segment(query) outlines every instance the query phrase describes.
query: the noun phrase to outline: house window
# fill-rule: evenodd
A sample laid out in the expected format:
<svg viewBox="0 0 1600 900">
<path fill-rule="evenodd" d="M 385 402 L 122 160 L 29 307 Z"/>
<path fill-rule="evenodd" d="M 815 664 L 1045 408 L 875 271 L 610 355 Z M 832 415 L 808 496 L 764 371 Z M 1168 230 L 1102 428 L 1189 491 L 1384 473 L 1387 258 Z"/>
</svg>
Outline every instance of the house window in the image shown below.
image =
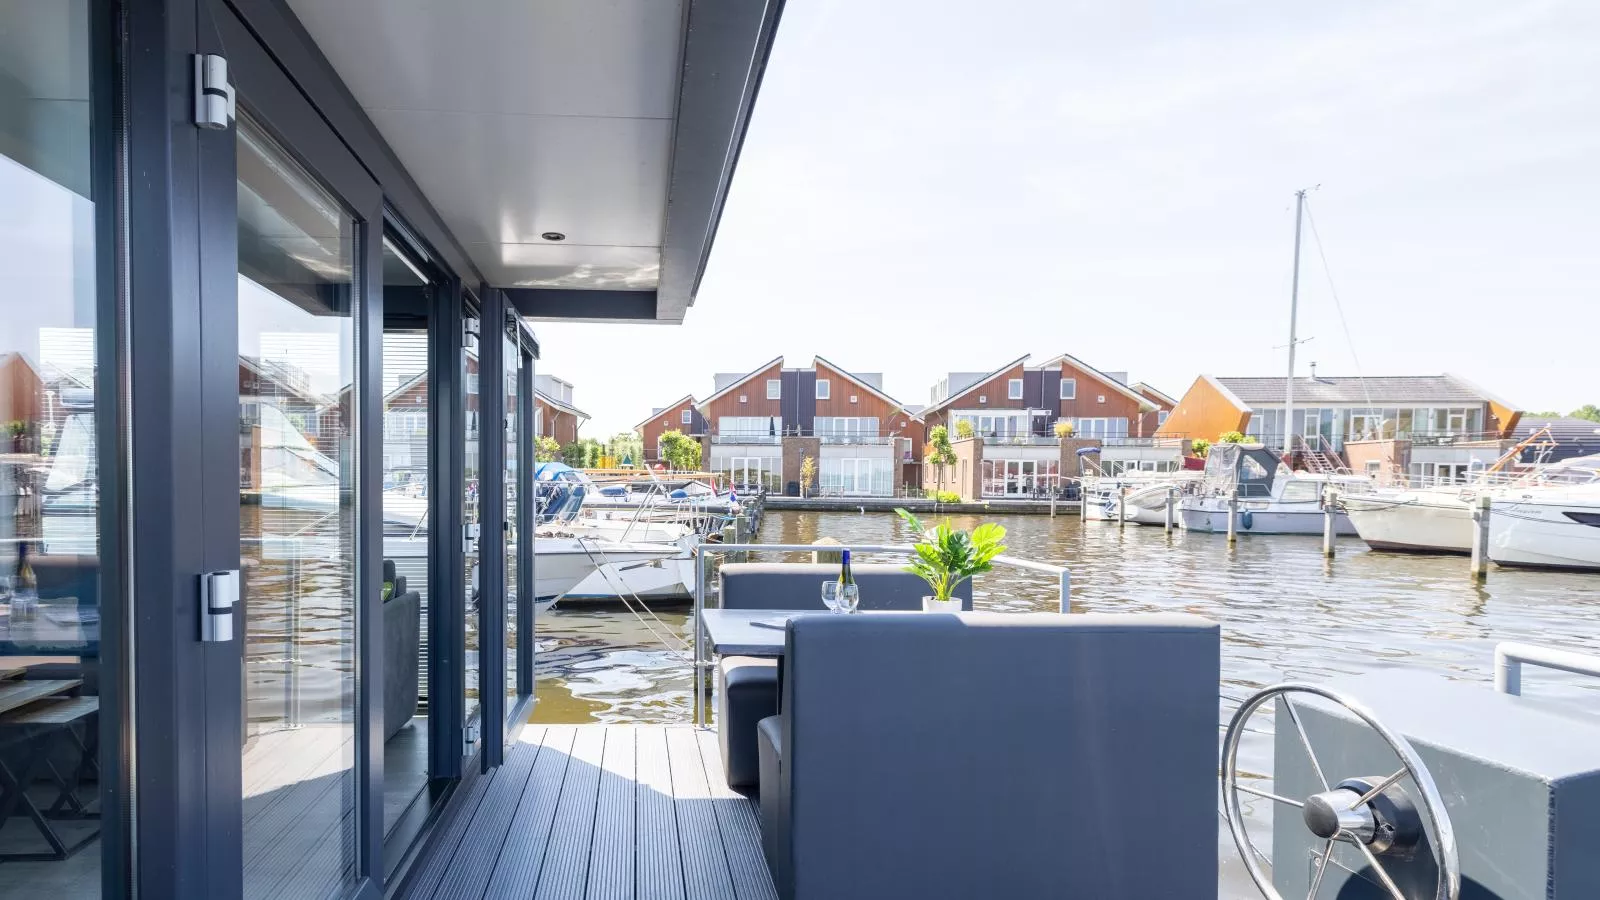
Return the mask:
<svg viewBox="0 0 1600 900">
<path fill-rule="evenodd" d="M 816 389 L 815 398 L 819 400 L 826 400 L 830 399 L 831 391 L 831 386 L 829 380 L 823 379 L 818 379 L 816 383 Z"/>
<path fill-rule="evenodd" d="M 680 416 L 681 424 L 686 425 L 690 425 L 692 422 L 692 411 L 688 409 L 682 410 Z"/>
<path fill-rule="evenodd" d="M 851 395 L 848 401 L 852 404 L 858 403 L 858 395 Z"/>
<path fill-rule="evenodd" d="M 1106 395 L 1098 395 L 1097 402 L 1103 405 L 1106 401 Z"/>
<path fill-rule="evenodd" d="M 987 400 L 986 395 L 979 395 L 977 399 L 979 404 L 986 404 Z"/>
<path fill-rule="evenodd" d="M 1060 399 L 1067 400 L 1073 400 L 1076 396 L 1076 378 L 1063 378 L 1060 384 Z"/>
<path fill-rule="evenodd" d="M 1010 379 L 1008 382 L 1008 399 L 1019 400 L 1023 397 L 1023 379 Z"/>
<path fill-rule="evenodd" d="M 1170 412 L 1166 410 L 1159 410 L 1157 414 L 1157 424 L 1158 428 L 1164 426 L 1170 414 Z"/>
<path fill-rule="evenodd" d="M 768 400 L 779 399 L 781 395 L 781 379 L 769 379 L 766 383 L 766 396 Z"/>
<path fill-rule="evenodd" d="M 747 403 L 747 395 L 742 394 L 738 396 L 738 401 L 741 405 Z"/>
</svg>

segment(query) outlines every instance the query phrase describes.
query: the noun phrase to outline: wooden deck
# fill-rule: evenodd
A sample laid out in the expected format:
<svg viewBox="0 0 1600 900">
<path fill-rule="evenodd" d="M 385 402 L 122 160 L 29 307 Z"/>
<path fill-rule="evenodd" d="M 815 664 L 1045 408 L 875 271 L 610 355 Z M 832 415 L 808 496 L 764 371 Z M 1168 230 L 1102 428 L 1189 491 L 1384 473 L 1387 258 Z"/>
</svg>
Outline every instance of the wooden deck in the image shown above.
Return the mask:
<svg viewBox="0 0 1600 900">
<path fill-rule="evenodd" d="M 529 726 L 501 768 L 477 779 L 402 896 L 408 900 L 500 898 L 561 898 L 565 900 L 775 900 L 776 894 L 762 855 L 756 805 L 724 782 L 715 732 L 684 726 L 580 726 Z"/>
</svg>

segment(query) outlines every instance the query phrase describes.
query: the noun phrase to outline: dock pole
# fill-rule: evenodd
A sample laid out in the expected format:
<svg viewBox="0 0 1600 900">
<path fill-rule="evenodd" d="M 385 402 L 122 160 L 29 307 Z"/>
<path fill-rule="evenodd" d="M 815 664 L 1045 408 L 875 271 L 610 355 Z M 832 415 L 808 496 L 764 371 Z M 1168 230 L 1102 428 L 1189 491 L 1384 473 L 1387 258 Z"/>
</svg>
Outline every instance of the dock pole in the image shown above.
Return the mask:
<svg viewBox="0 0 1600 900">
<path fill-rule="evenodd" d="M 1472 510 L 1473 530 L 1473 539 L 1471 547 L 1471 575 L 1474 580 L 1483 580 L 1486 576 L 1489 562 L 1488 549 L 1490 522 L 1491 498 L 1485 493 L 1477 498 Z"/>
<path fill-rule="evenodd" d="M 1236 543 L 1237 539 L 1238 495 L 1238 489 L 1234 488 L 1228 499 L 1227 534 L 1228 543 L 1232 545 Z"/>
<path fill-rule="evenodd" d="M 1174 488 L 1169 488 L 1165 502 L 1165 520 L 1164 525 L 1166 534 L 1170 535 L 1174 526 L 1176 498 L 1176 492 Z"/>
<path fill-rule="evenodd" d="M 1128 489 L 1126 485 L 1119 485 L 1118 490 L 1118 525 L 1119 529 L 1124 528 L 1126 523 L 1126 498 Z"/>
<path fill-rule="evenodd" d="M 1056 514 L 1056 502 L 1057 498 L 1055 492 L 1052 492 L 1050 499 L 1050 518 L 1055 518 Z"/>
<path fill-rule="evenodd" d="M 1088 500 L 1089 496 L 1086 482 L 1081 479 L 1079 480 L 1080 492 L 1080 522 L 1087 522 Z"/>
<path fill-rule="evenodd" d="M 1325 490 L 1323 500 L 1324 514 L 1323 551 L 1324 557 L 1331 558 L 1335 555 L 1335 542 L 1338 492 L 1336 487 L 1328 486 Z"/>
</svg>

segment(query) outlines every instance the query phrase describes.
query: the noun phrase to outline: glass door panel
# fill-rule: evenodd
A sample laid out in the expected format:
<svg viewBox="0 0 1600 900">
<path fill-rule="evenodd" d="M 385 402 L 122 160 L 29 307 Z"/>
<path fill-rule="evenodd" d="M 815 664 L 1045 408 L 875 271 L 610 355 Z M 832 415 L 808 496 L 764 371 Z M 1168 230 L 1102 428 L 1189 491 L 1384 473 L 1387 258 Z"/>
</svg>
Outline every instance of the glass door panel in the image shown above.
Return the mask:
<svg viewBox="0 0 1600 900">
<path fill-rule="evenodd" d="M 509 331 L 502 332 L 505 425 L 504 430 L 504 470 L 505 524 L 503 544 L 506 601 L 504 618 L 505 624 L 504 675 L 508 711 L 514 706 L 517 695 L 519 573 L 519 518 L 517 512 L 521 494 L 519 481 L 520 459 L 520 444 L 518 438 L 522 426 L 521 393 L 521 368 L 522 356 L 515 334 L 516 325 L 514 321 L 509 324 Z"/>
<path fill-rule="evenodd" d="M 245 696 L 243 876 L 245 897 L 326 896 L 352 885 L 356 864 L 356 643 L 357 551 L 356 338 L 353 298 L 359 295 L 355 220 L 338 201 L 248 117 L 240 115 L 237 138 L 239 469 Z"/>
<path fill-rule="evenodd" d="M 463 417 L 463 471 L 462 520 L 464 527 L 465 650 L 464 655 L 464 723 L 469 737 L 475 733 L 473 724 L 479 709 L 479 614 L 480 586 L 479 555 L 483 542 L 480 530 L 479 482 L 481 469 L 479 441 L 480 427 L 479 416 L 480 378 L 479 347 L 480 324 L 478 311 L 468 304 L 464 313 L 463 383 L 465 387 Z"/>
</svg>

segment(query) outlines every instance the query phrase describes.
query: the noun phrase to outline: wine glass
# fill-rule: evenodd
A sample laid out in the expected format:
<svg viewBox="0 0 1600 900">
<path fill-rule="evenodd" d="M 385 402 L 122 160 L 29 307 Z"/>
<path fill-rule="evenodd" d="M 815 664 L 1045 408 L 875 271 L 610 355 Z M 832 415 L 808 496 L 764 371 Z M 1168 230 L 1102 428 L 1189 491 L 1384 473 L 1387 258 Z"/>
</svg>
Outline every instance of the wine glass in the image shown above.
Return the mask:
<svg viewBox="0 0 1600 900">
<path fill-rule="evenodd" d="M 840 584 L 837 580 L 822 581 L 821 590 L 822 600 L 827 609 L 832 612 L 838 612 L 840 601 Z"/>
<path fill-rule="evenodd" d="M 855 613 L 859 602 L 859 588 L 857 584 L 852 583 L 840 586 L 837 603 L 840 611 L 847 613 Z"/>
</svg>

